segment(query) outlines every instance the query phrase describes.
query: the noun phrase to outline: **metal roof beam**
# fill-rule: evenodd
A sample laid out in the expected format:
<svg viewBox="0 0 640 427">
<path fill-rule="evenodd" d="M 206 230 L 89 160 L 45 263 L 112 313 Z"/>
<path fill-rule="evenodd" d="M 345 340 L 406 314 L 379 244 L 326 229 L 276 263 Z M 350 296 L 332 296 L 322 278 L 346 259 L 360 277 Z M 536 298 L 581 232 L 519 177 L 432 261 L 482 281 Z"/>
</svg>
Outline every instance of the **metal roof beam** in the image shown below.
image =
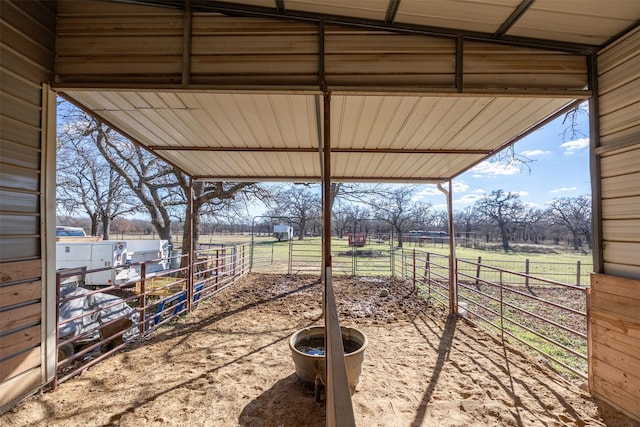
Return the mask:
<svg viewBox="0 0 640 427">
<path fill-rule="evenodd" d="M 321 183 L 321 176 L 299 176 L 295 175 L 279 177 L 258 175 L 225 176 L 217 175 L 193 175 L 192 178 L 198 181 L 216 181 L 239 182 L 285 182 L 308 183 Z M 451 177 L 436 177 L 424 178 L 420 177 L 402 178 L 375 175 L 367 177 L 339 176 L 332 176 L 331 182 L 352 183 L 396 183 L 401 184 L 405 183 L 424 184 L 437 184 L 451 179 Z"/>
<path fill-rule="evenodd" d="M 315 153 L 319 150 L 316 148 L 301 148 L 253 147 L 227 147 L 193 146 L 186 147 L 174 146 L 149 146 L 148 149 L 153 152 L 168 151 L 186 151 L 209 152 L 231 152 L 254 153 L 264 153 L 268 152 L 277 153 Z M 331 153 L 348 153 L 371 154 L 457 154 L 484 155 L 492 153 L 492 150 L 442 149 L 378 149 L 356 148 L 331 148 Z"/>
<path fill-rule="evenodd" d="M 385 19 L 385 23 L 390 24 L 394 22 L 400 3 L 401 0 L 390 0 L 387 10 L 386 16 Z"/>
<path fill-rule="evenodd" d="M 504 36 L 509 29 L 517 22 L 536 0 L 523 0 L 520 4 L 514 11 L 503 23 L 494 35 L 499 38 Z"/>
<path fill-rule="evenodd" d="M 192 0 L 191 4 L 194 11 L 215 12 L 232 16 L 240 16 L 309 21 L 318 21 L 323 18 L 328 23 L 365 28 L 375 30 L 400 32 L 438 37 L 453 38 L 463 35 L 465 39 L 494 43 L 587 55 L 599 50 L 599 46 L 562 42 L 524 37 L 506 36 L 499 37 L 495 34 L 438 27 L 409 24 L 388 23 L 381 21 L 336 15 L 286 10 L 280 11 L 275 8 L 263 7 L 210 0 Z M 182 2 L 158 0 L 102 0 L 117 2 L 182 9 L 184 6 Z"/>
</svg>

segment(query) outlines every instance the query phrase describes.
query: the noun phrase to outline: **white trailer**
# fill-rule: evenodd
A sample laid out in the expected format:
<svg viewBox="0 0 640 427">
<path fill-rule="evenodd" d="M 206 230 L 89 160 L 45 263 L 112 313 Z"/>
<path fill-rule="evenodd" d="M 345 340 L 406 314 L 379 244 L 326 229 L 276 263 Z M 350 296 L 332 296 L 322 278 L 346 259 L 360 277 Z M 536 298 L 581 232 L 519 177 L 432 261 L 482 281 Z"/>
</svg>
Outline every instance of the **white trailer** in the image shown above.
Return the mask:
<svg viewBox="0 0 640 427">
<path fill-rule="evenodd" d="M 98 272 L 87 274 L 85 278 L 85 284 L 89 286 L 104 286 L 121 284 L 131 279 L 133 273 L 128 265 L 129 261 L 126 242 L 118 241 L 80 242 L 62 242 L 56 242 L 56 269 L 80 268 L 84 267 L 88 270 L 110 267 L 110 269 Z"/>
<path fill-rule="evenodd" d="M 146 273 L 153 273 L 164 270 L 169 269 L 170 259 L 170 252 L 168 240 L 127 240 L 126 245 L 130 263 L 146 262 Z M 138 266 L 133 267 L 139 272 L 141 268 Z"/>
<path fill-rule="evenodd" d="M 278 241 L 287 241 L 293 239 L 293 227 L 285 224 L 275 224 L 273 232 L 274 237 L 278 239 Z"/>
</svg>

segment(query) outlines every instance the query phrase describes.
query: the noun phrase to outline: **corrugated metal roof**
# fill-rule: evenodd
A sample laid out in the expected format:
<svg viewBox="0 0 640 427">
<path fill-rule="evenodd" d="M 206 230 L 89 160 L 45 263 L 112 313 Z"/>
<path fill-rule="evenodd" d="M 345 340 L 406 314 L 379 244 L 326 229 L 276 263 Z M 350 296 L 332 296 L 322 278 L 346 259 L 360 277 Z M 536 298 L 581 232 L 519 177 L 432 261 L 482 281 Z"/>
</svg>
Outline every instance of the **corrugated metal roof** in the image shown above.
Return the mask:
<svg viewBox="0 0 640 427">
<path fill-rule="evenodd" d="M 132 63 L 144 71 L 137 47 L 119 53 L 119 46 L 110 44 L 112 57 L 96 58 L 87 69 L 74 75 L 73 61 L 79 55 L 65 37 L 58 76 L 69 86 L 59 89 L 68 97 L 195 178 L 235 181 L 285 180 L 290 181 L 316 181 L 322 179 L 323 91 L 332 91 L 330 124 L 332 177 L 333 181 L 438 182 L 451 179 L 518 139 L 564 107 L 590 94 L 585 89 L 586 55 L 635 24 L 640 17 L 640 2 L 635 0 L 552 0 L 350 0 L 251 0 L 223 2 L 195 0 L 190 3 L 198 14 L 198 42 L 191 78 L 183 81 L 183 90 L 146 82 L 144 92 L 127 83 L 127 78 L 143 79 L 144 73 L 118 75 L 119 65 L 113 57 L 131 54 Z M 295 61 L 306 73 L 301 86 L 288 88 L 286 82 L 296 82 L 297 71 L 287 72 L 287 52 L 300 44 L 295 37 L 283 35 L 291 26 L 268 26 L 279 18 L 307 23 L 327 21 L 327 35 L 304 26 L 304 48 Z M 84 37 L 83 46 L 96 43 L 74 27 L 81 19 L 62 23 L 66 37 Z M 109 90 L 97 88 L 90 73 L 98 73 L 103 63 L 110 82 Z M 184 3 L 149 0 L 119 1 L 181 9 Z M 101 21 L 108 31 L 94 37 L 106 44 L 119 29 Z M 411 36 L 401 39 L 388 36 L 395 31 L 427 36 L 424 40 Z M 265 71 L 254 65 L 267 58 L 278 67 Z M 263 58 L 257 53 L 276 42 L 278 49 Z M 407 57 L 398 57 L 395 45 L 405 43 Z M 72 13 L 77 3 L 68 3 L 64 13 Z M 220 39 L 214 28 L 228 28 Z M 326 36 L 326 51 L 316 45 Z M 158 46 L 151 37 L 143 40 L 150 46 Z M 267 30 L 271 38 L 266 40 L 261 32 Z M 411 67 L 400 66 L 402 60 L 410 62 Z M 179 50 L 171 54 L 175 65 Z M 150 79 L 164 79 L 160 73 Z M 324 80 L 330 87 L 320 87 Z"/>
<path fill-rule="evenodd" d="M 635 26 L 640 18 L 640 2 L 632 0 L 462 0 L 232 0 L 223 2 L 214 0 L 191 0 L 194 9 L 209 10 L 232 14 L 260 14 L 267 16 L 315 17 L 324 15 L 330 22 L 343 18 L 348 21 L 373 24 L 377 23 L 391 27 L 404 28 L 408 26 L 435 32 L 468 33 L 497 38 L 522 37 L 571 44 L 579 44 L 602 47 L 616 36 Z M 114 0 L 130 3 L 183 7 L 182 1 L 152 0 Z"/>
<path fill-rule="evenodd" d="M 158 155 L 197 178 L 239 181 L 279 180 L 298 181 L 317 181 L 321 179 L 319 127 L 323 124 L 321 95 L 273 94 L 233 94 L 119 91 L 98 92 L 77 90 L 67 93 Z M 571 98 L 475 97 L 337 95 L 332 97 L 331 121 L 333 179 L 345 181 L 376 181 L 439 182 L 451 178 L 502 148 L 514 136 L 522 133 L 570 102 Z"/>
</svg>

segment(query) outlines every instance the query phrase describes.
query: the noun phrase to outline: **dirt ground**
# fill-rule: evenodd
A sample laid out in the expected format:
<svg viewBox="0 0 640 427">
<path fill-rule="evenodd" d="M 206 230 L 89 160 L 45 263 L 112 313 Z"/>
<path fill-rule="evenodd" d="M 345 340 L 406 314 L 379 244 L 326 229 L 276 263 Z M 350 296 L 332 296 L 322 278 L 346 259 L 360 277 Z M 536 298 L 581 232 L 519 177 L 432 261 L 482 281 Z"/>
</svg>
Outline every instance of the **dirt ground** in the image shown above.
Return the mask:
<svg viewBox="0 0 640 427">
<path fill-rule="evenodd" d="M 313 389 L 305 387 L 296 376 L 288 342 L 294 332 L 307 326 L 321 324 L 322 288 L 317 277 L 305 276 L 250 275 L 237 286 L 226 289 L 210 300 L 202 302 L 195 311 L 184 318 L 163 328 L 147 339 L 132 344 L 125 350 L 61 385 L 56 391 L 35 395 L 0 417 L 0 425 L 11 426 L 325 426 L 325 402 L 315 403 Z M 360 381 L 352 400 L 357 426 L 632 426 L 636 424 L 602 404 L 598 404 L 574 384 L 567 383 L 545 365 L 517 350 L 503 347 L 497 340 L 463 320 L 447 318 L 444 309 L 410 293 L 410 288 L 390 279 L 334 279 L 341 325 L 356 327 L 366 335 L 369 341 Z M 389 296 L 381 296 L 382 287 L 389 291 Z"/>
</svg>

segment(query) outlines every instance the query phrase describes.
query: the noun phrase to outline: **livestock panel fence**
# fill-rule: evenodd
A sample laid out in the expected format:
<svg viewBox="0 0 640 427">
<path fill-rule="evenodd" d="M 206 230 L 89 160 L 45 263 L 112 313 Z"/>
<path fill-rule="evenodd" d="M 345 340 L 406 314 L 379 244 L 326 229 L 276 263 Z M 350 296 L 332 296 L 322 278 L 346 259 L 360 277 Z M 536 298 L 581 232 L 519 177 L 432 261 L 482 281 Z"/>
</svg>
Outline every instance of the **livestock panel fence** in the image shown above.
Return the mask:
<svg viewBox="0 0 640 427">
<path fill-rule="evenodd" d="M 86 286 L 84 278 L 89 275 L 109 268 L 91 270 L 81 269 L 65 269 L 58 271 L 56 276 L 58 304 L 57 322 L 58 350 L 57 373 L 52 384 L 53 390 L 60 383 L 84 371 L 122 348 L 129 342 L 148 335 L 163 325 L 192 310 L 203 300 L 234 284 L 249 272 L 249 251 L 245 245 L 239 246 L 207 248 L 199 250 L 191 261 L 187 254 L 171 257 L 171 269 L 146 274 L 146 262 L 127 264 L 130 280 L 98 286 Z M 160 260 L 150 260 L 154 263 Z"/>
<path fill-rule="evenodd" d="M 513 342 L 535 354 L 566 378 L 587 379 L 588 365 L 588 312 L 590 293 L 589 287 L 559 281 L 543 276 L 490 265 L 484 262 L 456 258 L 454 292 L 459 315 L 497 335 L 503 340 Z M 395 271 L 427 299 L 448 306 L 450 297 L 450 265 L 448 256 L 412 249 L 400 251 L 396 258 Z"/>
</svg>

